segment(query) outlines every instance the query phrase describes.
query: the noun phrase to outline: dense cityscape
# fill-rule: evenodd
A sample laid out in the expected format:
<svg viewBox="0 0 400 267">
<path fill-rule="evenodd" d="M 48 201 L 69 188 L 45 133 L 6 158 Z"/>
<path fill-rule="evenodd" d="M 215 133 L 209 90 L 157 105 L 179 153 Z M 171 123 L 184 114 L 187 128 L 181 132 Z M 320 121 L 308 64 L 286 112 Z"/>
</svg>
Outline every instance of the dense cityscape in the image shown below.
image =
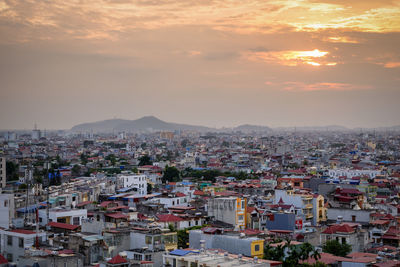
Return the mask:
<svg viewBox="0 0 400 267">
<path fill-rule="evenodd" d="M 151 129 L 146 131 L 105 133 L 65 131 L 48 131 L 36 129 L 29 131 L 7 131 L 1 133 L 1 183 L 0 206 L 1 264 L 44 266 L 297 266 L 398 266 L 400 238 L 399 222 L 400 218 L 399 190 L 400 182 L 400 135 L 398 131 L 377 130 L 277 130 L 242 126 L 241 130 L 207 132 L 193 131 L 162 131 Z"/>
<path fill-rule="evenodd" d="M 400 266 L 400 0 L 39 0 L 0 0 L 0 267 L 390 267 Z"/>
</svg>

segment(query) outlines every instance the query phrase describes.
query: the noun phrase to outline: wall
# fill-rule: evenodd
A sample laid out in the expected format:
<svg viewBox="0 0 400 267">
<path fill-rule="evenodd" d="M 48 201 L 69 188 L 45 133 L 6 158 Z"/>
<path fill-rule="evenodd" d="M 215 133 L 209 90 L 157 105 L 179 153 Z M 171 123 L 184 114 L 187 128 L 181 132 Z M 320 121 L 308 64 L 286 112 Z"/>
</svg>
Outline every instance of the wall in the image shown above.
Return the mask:
<svg viewBox="0 0 400 267">
<path fill-rule="evenodd" d="M 337 221 L 337 219 L 339 215 L 343 217 L 343 222 L 352 222 L 352 216 L 355 214 L 356 218 L 355 222 L 363 224 L 369 224 L 370 217 L 370 213 L 374 211 L 370 210 L 358 210 L 339 208 L 328 208 L 327 211 L 327 220 L 333 221 Z"/>
<path fill-rule="evenodd" d="M 7 229 L 9 228 L 10 223 L 14 217 L 15 210 L 14 207 L 14 195 L 12 194 L 0 194 L 0 227 Z"/>
</svg>

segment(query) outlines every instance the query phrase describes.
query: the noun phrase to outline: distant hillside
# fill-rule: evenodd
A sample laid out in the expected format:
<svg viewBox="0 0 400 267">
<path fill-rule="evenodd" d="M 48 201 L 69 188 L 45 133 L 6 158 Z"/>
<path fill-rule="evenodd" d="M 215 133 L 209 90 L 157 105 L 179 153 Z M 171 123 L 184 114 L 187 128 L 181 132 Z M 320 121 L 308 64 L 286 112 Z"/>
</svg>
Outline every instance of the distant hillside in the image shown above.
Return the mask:
<svg viewBox="0 0 400 267">
<path fill-rule="evenodd" d="M 304 132 L 313 131 L 319 131 L 317 132 L 326 131 L 349 131 L 350 129 L 343 126 L 335 125 L 329 125 L 327 126 L 312 126 L 292 127 L 282 127 L 274 128 L 274 130 L 279 131 L 306 131 Z"/>
<path fill-rule="evenodd" d="M 266 126 L 262 126 L 254 125 L 245 124 L 243 125 L 242 125 L 232 128 L 233 131 L 250 132 L 268 132 L 272 130 L 272 129 Z"/>
<path fill-rule="evenodd" d="M 185 130 L 205 132 L 206 131 L 215 131 L 215 129 L 210 128 L 202 126 L 198 126 L 165 122 L 153 116 L 147 116 L 136 120 L 132 120 L 114 119 L 76 125 L 77 126 L 72 127 L 71 131 L 78 132 L 84 132 L 88 131 L 99 132 L 125 131 L 129 132 L 158 131 L 166 131 Z"/>
</svg>

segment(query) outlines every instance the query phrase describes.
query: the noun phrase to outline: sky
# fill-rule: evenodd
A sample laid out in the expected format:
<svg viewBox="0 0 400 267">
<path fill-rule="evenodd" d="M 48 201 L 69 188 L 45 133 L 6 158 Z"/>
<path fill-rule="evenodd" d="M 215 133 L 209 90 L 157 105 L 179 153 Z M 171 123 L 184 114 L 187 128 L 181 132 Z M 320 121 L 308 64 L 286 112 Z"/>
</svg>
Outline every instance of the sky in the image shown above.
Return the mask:
<svg viewBox="0 0 400 267">
<path fill-rule="evenodd" d="M 298 0 L 290 1 L 270 0 L 81 0 L 0 0 L 0 129 L 33 129 L 35 122 L 40 129 L 68 129 L 77 124 L 114 118 L 133 119 L 151 115 L 166 121 L 216 127 L 231 127 L 246 123 L 276 127 L 285 126 L 311 126 L 342 125 L 348 127 L 374 127 L 400 125 L 400 1 L 378 0 Z"/>
</svg>

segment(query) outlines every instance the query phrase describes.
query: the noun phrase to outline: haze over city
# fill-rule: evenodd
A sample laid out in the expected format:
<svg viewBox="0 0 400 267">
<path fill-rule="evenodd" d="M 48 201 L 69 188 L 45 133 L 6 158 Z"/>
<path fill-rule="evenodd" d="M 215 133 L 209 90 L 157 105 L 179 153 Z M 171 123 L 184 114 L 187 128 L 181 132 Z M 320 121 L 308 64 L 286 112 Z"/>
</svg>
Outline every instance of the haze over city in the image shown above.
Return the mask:
<svg viewBox="0 0 400 267">
<path fill-rule="evenodd" d="M 129 0 L 107 1 L 22 1 L 0 0 L 0 129 L 32 129 L 35 122 L 42 129 L 69 129 L 76 124 L 114 118 L 135 119 L 145 116 L 153 115 L 165 121 L 215 127 L 231 127 L 246 123 L 271 127 L 341 125 L 352 128 L 400 125 L 400 89 L 400 3 L 396 1 L 336 1 L 332 0 L 276 1 L 213 1 L 209 0 L 163 1 Z"/>
</svg>

